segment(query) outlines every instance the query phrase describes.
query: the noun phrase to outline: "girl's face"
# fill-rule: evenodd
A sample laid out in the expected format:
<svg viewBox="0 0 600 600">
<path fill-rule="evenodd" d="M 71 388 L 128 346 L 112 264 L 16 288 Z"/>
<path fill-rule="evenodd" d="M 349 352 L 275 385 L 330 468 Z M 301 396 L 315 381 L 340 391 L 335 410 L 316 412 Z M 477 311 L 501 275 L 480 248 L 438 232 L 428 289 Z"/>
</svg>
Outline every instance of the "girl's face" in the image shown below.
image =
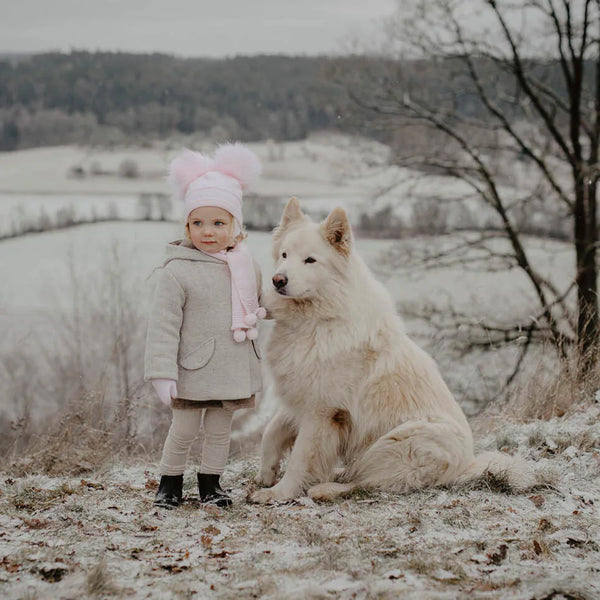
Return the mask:
<svg viewBox="0 0 600 600">
<path fill-rule="evenodd" d="M 217 207 L 200 207 L 193 210 L 189 215 L 187 225 L 190 239 L 195 248 L 210 253 L 216 253 L 234 245 L 233 233 L 234 231 L 234 220 L 232 215 L 224 209 Z"/>
</svg>

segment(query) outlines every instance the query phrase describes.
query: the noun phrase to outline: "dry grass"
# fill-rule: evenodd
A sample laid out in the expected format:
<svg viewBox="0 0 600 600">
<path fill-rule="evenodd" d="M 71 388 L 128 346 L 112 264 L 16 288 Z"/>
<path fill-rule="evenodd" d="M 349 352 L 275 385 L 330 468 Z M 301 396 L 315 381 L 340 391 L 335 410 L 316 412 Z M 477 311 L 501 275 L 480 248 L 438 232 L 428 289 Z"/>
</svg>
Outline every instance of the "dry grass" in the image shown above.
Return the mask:
<svg viewBox="0 0 600 600">
<path fill-rule="evenodd" d="M 115 241 L 109 247 L 97 249 L 106 254 L 106 262 L 91 272 L 71 254 L 67 259 L 72 297 L 55 299 L 48 308 L 49 316 L 42 321 L 43 334 L 33 344 L 15 340 L 13 346 L 3 347 L 0 357 L 0 383 L 5 393 L 5 401 L 0 411 L 0 450 L 6 463 L 13 465 L 14 472 L 73 473 L 87 472 L 115 455 L 115 448 L 140 452 L 142 442 L 146 447 L 154 441 L 157 424 L 149 422 L 156 416 L 155 401 L 150 402 L 151 387 L 142 383 L 145 316 L 140 309 L 140 290 L 144 290 L 139 273 L 130 273 L 129 259 Z"/>
<path fill-rule="evenodd" d="M 596 361 L 583 378 L 579 373 L 575 354 L 568 359 L 547 361 L 553 350 L 547 349 L 537 365 L 529 366 L 511 389 L 509 395 L 489 404 L 472 422 L 474 432 L 481 433 L 497 430 L 497 449 L 510 449 L 502 432 L 503 425 L 507 422 L 516 423 L 525 423 L 567 416 L 584 409 L 596 401 L 596 393 L 600 388 L 600 362 Z"/>
<path fill-rule="evenodd" d="M 103 559 L 87 573 L 85 588 L 88 594 L 92 596 L 115 596 L 117 593 L 117 589 L 111 581 L 105 560 Z"/>
<path fill-rule="evenodd" d="M 22 475 L 26 473 L 41 473 L 51 475 L 74 475 L 83 474 L 98 468 L 108 462 L 113 462 L 126 455 L 136 454 L 140 456 L 144 454 L 143 449 L 124 437 L 115 424 L 118 418 L 114 413 L 106 415 L 105 399 L 102 394 L 88 394 L 82 400 L 67 408 L 62 416 L 49 425 L 44 433 L 32 435 L 21 441 L 18 452 L 12 446 L 5 455 L 5 471 L 15 475 Z"/>
</svg>

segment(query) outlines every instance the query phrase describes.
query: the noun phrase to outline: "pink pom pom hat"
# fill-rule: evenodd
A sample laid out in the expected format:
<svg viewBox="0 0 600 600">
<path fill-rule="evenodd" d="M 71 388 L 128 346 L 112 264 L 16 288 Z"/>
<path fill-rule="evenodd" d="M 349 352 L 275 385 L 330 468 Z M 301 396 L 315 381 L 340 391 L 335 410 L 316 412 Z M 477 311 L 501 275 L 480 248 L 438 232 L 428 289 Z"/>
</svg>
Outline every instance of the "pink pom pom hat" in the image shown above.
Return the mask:
<svg viewBox="0 0 600 600">
<path fill-rule="evenodd" d="M 185 208 L 185 221 L 194 209 L 205 206 L 219 207 L 228 211 L 234 218 L 240 231 L 243 225 L 242 198 L 243 192 L 257 179 L 261 171 L 259 159 L 253 152 L 239 143 L 220 146 L 215 153 L 213 158 L 185 149 L 182 154 L 171 162 L 169 173 L 169 181 Z"/>
</svg>

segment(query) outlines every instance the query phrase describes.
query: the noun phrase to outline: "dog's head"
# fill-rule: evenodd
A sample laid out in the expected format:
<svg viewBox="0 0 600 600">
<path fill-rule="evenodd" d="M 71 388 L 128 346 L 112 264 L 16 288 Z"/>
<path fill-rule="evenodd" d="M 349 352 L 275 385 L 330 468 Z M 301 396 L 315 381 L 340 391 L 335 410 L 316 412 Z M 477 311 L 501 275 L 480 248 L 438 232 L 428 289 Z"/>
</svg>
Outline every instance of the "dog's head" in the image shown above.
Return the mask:
<svg viewBox="0 0 600 600">
<path fill-rule="evenodd" d="M 341 208 L 335 208 L 323 222 L 319 224 L 313 222 L 304 215 L 296 198 L 292 198 L 286 206 L 279 225 L 273 234 L 273 255 L 276 265 L 274 274 L 272 278 L 273 288 L 279 296 L 292 299 L 312 300 L 334 294 L 345 274 L 352 247 L 352 230 L 345 211 Z"/>
</svg>

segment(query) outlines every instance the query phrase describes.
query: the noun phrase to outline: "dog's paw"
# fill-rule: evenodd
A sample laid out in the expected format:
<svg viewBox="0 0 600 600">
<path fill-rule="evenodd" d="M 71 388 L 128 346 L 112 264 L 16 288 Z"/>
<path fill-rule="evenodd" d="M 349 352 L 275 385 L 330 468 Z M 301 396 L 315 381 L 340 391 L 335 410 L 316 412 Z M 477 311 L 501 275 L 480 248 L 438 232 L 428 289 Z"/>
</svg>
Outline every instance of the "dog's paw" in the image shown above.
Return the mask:
<svg viewBox="0 0 600 600">
<path fill-rule="evenodd" d="M 292 500 L 293 496 L 285 493 L 280 489 L 278 489 L 278 486 L 262 489 L 255 492 L 250 496 L 250 501 L 255 503 L 266 504 L 276 502 L 284 502 Z"/>
<path fill-rule="evenodd" d="M 255 492 L 251 494 L 250 499 L 251 502 L 261 504 L 267 504 L 275 500 L 271 491 L 271 488 L 265 488 L 267 489 L 262 489 Z"/>
<path fill-rule="evenodd" d="M 272 487 L 276 483 L 277 479 L 277 472 L 274 470 L 262 470 L 255 476 L 255 483 L 263 487 Z"/>
</svg>

